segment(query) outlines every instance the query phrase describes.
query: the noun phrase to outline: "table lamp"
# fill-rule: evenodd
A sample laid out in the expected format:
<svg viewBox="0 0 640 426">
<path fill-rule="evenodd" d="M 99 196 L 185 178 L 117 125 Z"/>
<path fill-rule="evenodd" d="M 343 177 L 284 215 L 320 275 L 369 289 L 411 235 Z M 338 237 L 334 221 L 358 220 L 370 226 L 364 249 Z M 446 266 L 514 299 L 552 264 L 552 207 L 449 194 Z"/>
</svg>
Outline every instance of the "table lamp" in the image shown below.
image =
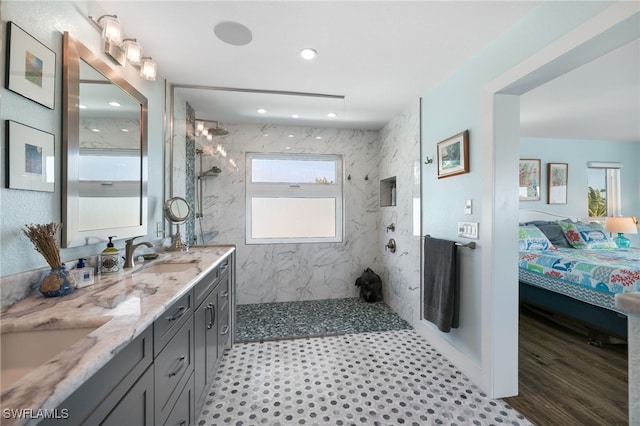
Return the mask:
<svg viewBox="0 0 640 426">
<path fill-rule="evenodd" d="M 639 233 L 638 232 L 636 223 L 633 217 L 607 217 L 605 221 L 605 231 L 618 234 L 614 241 L 618 247 L 630 247 L 630 240 L 623 235 L 624 233 L 635 234 Z"/>
</svg>

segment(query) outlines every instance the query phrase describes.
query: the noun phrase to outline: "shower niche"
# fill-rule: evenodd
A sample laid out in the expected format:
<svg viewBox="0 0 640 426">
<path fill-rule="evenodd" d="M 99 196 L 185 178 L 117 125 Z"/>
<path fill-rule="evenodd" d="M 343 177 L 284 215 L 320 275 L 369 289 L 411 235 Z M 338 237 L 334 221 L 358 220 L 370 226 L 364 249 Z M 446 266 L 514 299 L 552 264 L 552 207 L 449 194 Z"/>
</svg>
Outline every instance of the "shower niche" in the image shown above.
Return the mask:
<svg viewBox="0 0 640 426">
<path fill-rule="evenodd" d="M 396 178 L 397 177 L 393 176 L 380 181 L 380 207 L 396 206 L 396 201 L 397 183 Z"/>
</svg>

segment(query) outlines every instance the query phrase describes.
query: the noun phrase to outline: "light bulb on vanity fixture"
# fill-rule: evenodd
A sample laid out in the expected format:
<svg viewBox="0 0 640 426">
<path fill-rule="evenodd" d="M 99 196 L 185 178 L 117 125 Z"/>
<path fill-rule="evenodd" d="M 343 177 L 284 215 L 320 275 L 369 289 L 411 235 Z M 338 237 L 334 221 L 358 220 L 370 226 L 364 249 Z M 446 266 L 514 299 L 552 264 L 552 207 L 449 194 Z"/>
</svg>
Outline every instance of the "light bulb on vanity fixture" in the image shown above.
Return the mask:
<svg viewBox="0 0 640 426">
<path fill-rule="evenodd" d="M 144 78 L 148 80 L 155 80 L 157 73 L 157 64 L 153 61 L 151 57 L 143 57 L 140 67 L 140 75 Z"/>
<path fill-rule="evenodd" d="M 630 240 L 622 234 L 638 234 L 637 225 L 637 221 L 632 217 L 607 217 L 605 220 L 605 231 L 618 234 L 614 241 L 619 247 L 630 247 Z"/>
<path fill-rule="evenodd" d="M 133 65 L 138 66 L 141 64 L 142 58 L 142 48 L 140 44 L 136 39 L 124 39 L 122 45 L 125 51 L 126 57 L 129 62 Z"/>
</svg>

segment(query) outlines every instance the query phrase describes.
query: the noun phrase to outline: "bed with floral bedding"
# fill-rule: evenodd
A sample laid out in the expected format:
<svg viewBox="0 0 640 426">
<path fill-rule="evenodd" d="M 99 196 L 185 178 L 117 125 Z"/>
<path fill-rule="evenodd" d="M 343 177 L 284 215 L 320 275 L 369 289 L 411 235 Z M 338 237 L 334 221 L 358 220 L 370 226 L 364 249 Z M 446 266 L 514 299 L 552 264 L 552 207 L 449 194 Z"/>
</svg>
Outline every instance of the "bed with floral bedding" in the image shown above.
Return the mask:
<svg viewBox="0 0 640 426">
<path fill-rule="evenodd" d="M 619 293 L 640 292 L 640 248 L 619 248 L 608 236 L 600 224 L 566 220 L 540 220 L 520 223 L 519 240 L 520 245 L 519 264 L 520 298 L 521 304 L 534 307 L 579 325 L 596 341 L 606 340 L 611 336 L 621 339 L 627 339 L 627 316 L 615 306 L 615 295 Z"/>
</svg>

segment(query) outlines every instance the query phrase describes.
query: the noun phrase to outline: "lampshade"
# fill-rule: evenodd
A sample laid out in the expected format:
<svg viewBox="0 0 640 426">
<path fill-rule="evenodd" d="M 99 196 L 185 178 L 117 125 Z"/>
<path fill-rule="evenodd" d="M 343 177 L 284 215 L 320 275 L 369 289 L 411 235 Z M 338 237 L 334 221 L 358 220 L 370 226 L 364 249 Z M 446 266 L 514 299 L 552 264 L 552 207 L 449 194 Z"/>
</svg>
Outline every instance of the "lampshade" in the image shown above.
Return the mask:
<svg viewBox="0 0 640 426">
<path fill-rule="evenodd" d="M 605 231 L 613 233 L 618 233 L 637 234 L 638 232 L 636 223 L 632 217 L 607 217 L 605 221 Z"/>
<path fill-rule="evenodd" d="M 122 41 L 121 28 L 120 24 L 115 15 L 104 15 L 98 18 L 98 22 L 102 27 L 102 38 L 106 41 L 118 44 Z"/>
<path fill-rule="evenodd" d="M 148 80 L 155 80 L 157 72 L 157 64 L 150 58 L 142 58 L 142 62 L 140 68 L 140 75 L 144 78 Z"/>
<path fill-rule="evenodd" d="M 125 50 L 127 59 L 132 65 L 139 66 L 142 60 L 142 46 L 138 43 L 136 39 L 123 39 L 123 47 Z"/>
</svg>

